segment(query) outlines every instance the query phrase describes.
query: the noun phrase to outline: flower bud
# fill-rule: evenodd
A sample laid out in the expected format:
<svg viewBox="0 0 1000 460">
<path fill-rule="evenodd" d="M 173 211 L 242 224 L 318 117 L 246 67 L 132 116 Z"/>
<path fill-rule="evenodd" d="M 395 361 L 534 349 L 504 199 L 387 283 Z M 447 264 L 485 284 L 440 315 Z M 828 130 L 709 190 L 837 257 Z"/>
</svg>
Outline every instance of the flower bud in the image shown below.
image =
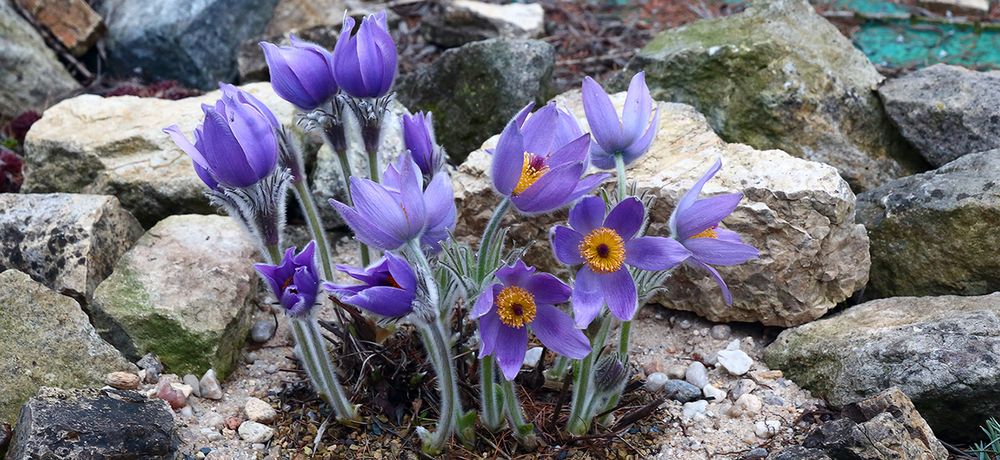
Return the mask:
<svg viewBox="0 0 1000 460">
<path fill-rule="evenodd" d="M 260 42 L 269 70 L 272 87 L 279 96 L 303 110 L 313 110 L 330 100 L 338 92 L 338 86 L 334 77 L 333 55 L 322 47 L 313 43 L 298 40 L 294 35 L 290 35 L 291 46 L 277 46 L 268 42 Z"/>
<path fill-rule="evenodd" d="M 356 34 L 352 34 L 356 22 L 352 17 L 345 15 L 342 30 L 333 52 L 335 76 L 338 84 L 349 95 L 358 98 L 379 98 L 389 93 L 396 75 L 397 49 L 388 30 L 385 10 L 374 15 L 370 15 L 364 18 Z"/>
</svg>

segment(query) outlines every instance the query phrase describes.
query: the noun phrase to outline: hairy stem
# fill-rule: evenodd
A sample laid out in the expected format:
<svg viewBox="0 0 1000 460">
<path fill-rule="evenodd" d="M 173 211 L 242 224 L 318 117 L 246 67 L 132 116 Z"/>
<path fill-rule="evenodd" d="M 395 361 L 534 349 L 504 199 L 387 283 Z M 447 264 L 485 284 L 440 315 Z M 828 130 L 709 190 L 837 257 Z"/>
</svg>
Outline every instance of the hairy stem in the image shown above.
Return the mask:
<svg viewBox="0 0 1000 460">
<path fill-rule="evenodd" d="M 299 202 L 306 219 L 309 229 L 317 248 L 319 255 L 325 280 L 333 280 L 333 269 L 331 260 L 328 240 L 321 220 L 319 216 L 314 198 L 307 185 L 305 175 L 301 180 L 293 184 L 296 197 Z"/>
<path fill-rule="evenodd" d="M 591 341 L 592 352 L 574 366 L 573 399 L 567 429 L 572 434 L 578 436 L 584 435 L 589 431 L 593 415 L 590 410 L 591 400 L 593 396 L 593 379 L 594 365 L 603 347 L 609 331 L 611 320 L 611 314 L 605 314 L 600 320 L 599 329 Z"/>
<path fill-rule="evenodd" d="M 325 346 L 325 341 L 321 334 L 319 325 L 313 315 L 303 317 L 288 317 L 293 332 L 303 365 L 313 385 L 321 396 L 331 404 L 339 421 L 346 424 L 351 424 L 360 420 L 355 407 L 346 396 L 337 376 Z"/>
<path fill-rule="evenodd" d="M 624 200 L 626 195 L 626 187 L 627 189 L 624 158 L 622 154 L 616 154 L 615 159 L 617 178 L 617 193 L 619 202 Z"/>
<path fill-rule="evenodd" d="M 455 430 L 457 419 L 461 411 L 456 375 L 453 364 L 453 359 L 446 332 L 440 316 L 436 316 L 431 322 L 418 321 L 417 325 L 421 333 L 425 337 L 423 341 L 431 358 L 431 362 L 435 369 L 438 379 L 438 386 L 441 401 L 440 416 L 435 432 L 422 437 L 424 442 L 423 449 L 426 453 L 436 454 L 441 452 L 450 437 Z"/>
<path fill-rule="evenodd" d="M 512 382 L 505 379 L 501 379 L 502 390 L 504 394 L 505 400 L 506 413 L 514 431 L 515 436 L 521 445 L 531 450 L 537 448 L 537 439 L 535 436 L 533 426 L 526 421 L 524 416 L 522 407 Z"/>
<path fill-rule="evenodd" d="M 495 431 L 501 428 L 502 424 L 502 417 L 503 403 L 498 394 L 498 387 L 495 376 L 495 360 L 493 356 L 486 356 L 481 360 L 479 369 L 480 377 L 480 394 L 483 416 L 482 420 L 487 429 Z"/>
<path fill-rule="evenodd" d="M 337 156 L 341 171 L 341 175 L 345 192 L 345 203 L 349 206 L 353 206 L 353 201 L 351 193 L 350 179 L 352 172 L 348 155 L 346 144 L 336 142 L 328 135 L 324 135 L 324 139 Z M 359 242 L 360 246 L 360 254 L 362 266 L 368 266 L 371 262 L 371 256 L 369 247 L 363 243 Z"/>
<path fill-rule="evenodd" d="M 511 203 L 510 198 L 505 197 L 498 205 L 488 223 L 481 238 L 479 250 L 477 256 L 477 263 L 476 280 L 481 283 L 485 279 L 486 275 L 487 254 L 491 245 L 493 244 L 493 239 L 499 225 L 509 209 Z"/>
</svg>

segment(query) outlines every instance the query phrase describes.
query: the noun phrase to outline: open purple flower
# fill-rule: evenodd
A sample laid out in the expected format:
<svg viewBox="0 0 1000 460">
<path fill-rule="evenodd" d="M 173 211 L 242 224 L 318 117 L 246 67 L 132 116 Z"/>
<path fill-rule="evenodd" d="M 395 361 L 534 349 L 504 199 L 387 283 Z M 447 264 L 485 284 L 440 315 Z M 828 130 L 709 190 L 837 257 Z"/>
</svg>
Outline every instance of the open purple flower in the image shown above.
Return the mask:
<svg viewBox="0 0 1000 460">
<path fill-rule="evenodd" d="M 388 30 L 385 10 L 376 14 L 367 16 L 363 20 L 356 34 L 352 34 L 356 22 L 352 17 L 345 15 L 341 32 L 333 52 L 335 66 L 334 70 L 337 82 L 346 93 L 356 98 L 378 98 L 386 95 L 391 88 L 396 75 L 397 55 L 396 46 Z"/>
<path fill-rule="evenodd" d="M 213 106 L 203 105 L 204 121 L 194 129 L 195 143 L 191 143 L 181 132 L 177 124 L 163 129 L 181 149 L 191 157 L 195 171 L 205 184 L 214 191 L 220 184 L 232 187 L 244 187 L 253 185 L 272 172 L 276 166 L 279 152 L 275 117 L 265 105 L 244 91 L 229 85 L 222 85 L 223 97 Z"/>
<path fill-rule="evenodd" d="M 559 262 L 569 265 L 584 264 L 576 274 L 572 302 L 577 327 L 586 327 L 598 314 L 605 303 L 616 317 L 622 320 L 631 320 L 637 307 L 637 291 L 635 282 L 627 266 L 648 270 L 664 270 L 674 267 L 689 257 L 690 253 L 678 242 L 670 238 L 646 236 L 636 237 L 644 221 L 645 213 L 643 204 L 636 198 L 630 197 L 619 203 L 605 217 L 606 207 L 602 197 L 591 196 L 582 200 L 569 211 L 569 224 L 573 227 L 557 226 L 551 230 L 551 240 L 554 253 Z"/>
<path fill-rule="evenodd" d="M 420 238 L 422 246 L 430 248 L 431 252 L 435 253 L 440 250 L 440 242 L 448 238 L 450 231 L 454 229 L 457 217 L 457 210 L 455 205 L 453 188 L 450 176 L 446 171 L 441 171 L 433 177 L 424 189 L 423 196 L 426 220 L 424 230 Z M 414 180 L 411 176 L 404 176 L 407 166 L 417 164 L 411 159 L 411 155 L 403 154 L 396 162 L 387 168 L 383 178 L 383 184 L 390 188 L 401 189 L 405 180 Z M 416 178 L 423 187 L 423 178 L 418 169 Z"/>
<path fill-rule="evenodd" d="M 357 280 L 362 284 L 345 285 L 326 282 L 322 286 L 344 303 L 366 310 L 381 316 L 397 318 L 408 314 L 414 309 L 412 305 L 416 295 L 417 280 L 414 271 L 405 260 L 390 253 L 385 253 L 382 259 L 369 267 L 361 269 L 338 264 L 337 269 Z"/>
<path fill-rule="evenodd" d="M 669 220 L 669 225 L 672 236 L 691 252 L 691 256 L 686 262 L 691 265 L 707 271 L 719 285 L 727 304 L 732 304 L 732 296 L 726 284 L 719 273 L 711 265 L 727 266 L 740 264 L 757 257 L 759 253 L 757 249 L 742 242 L 740 236 L 735 232 L 717 227 L 719 223 L 733 212 L 743 196 L 741 192 L 717 195 L 702 199 L 698 199 L 703 187 L 721 168 L 721 160 L 717 160 L 690 190 L 680 199 Z"/>
<path fill-rule="evenodd" d="M 295 254 L 295 247 L 288 248 L 279 266 L 260 263 L 253 265 L 260 275 L 269 285 L 272 292 L 285 310 L 287 315 L 294 317 L 303 317 L 310 314 L 315 304 L 320 282 L 315 264 L 315 242 L 310 241 L 300 253 Z"/>
<path fill-rule="evenodd" d="M 533 105 L 526 106 L 506 125 L 493 152 L 492 173 L 493 184 L 499 194 L 509 197 L 519 211 L 530 214 L 548 212 L 567 205 L 592 191 L 598 185 L 610 176 L 603 173 L 582 177 L 588 164 L 589 135 L 582 133 L 574 117 L 550 103 L 528 118 L 528 113 Z"/>
<path fill-rule="evenodd" d="M 643 155 L 649 148 L 655 136 L 659 118 L 659 108 L 652 110 L 653 102 L 644 79 L 644 71 L 633 76 L 629 86 L 621 120 L 609 96 L 599 84 L 589 77 L 584 78 L 582 93 L 585 112 L 594 140 L 590 149 L 592 165 L 601 169 L 615 169 L 615 155 L 621 155 L 627 165 Z"/>
<path fill-rule="evenodd" d="M 403 115 L 402 120 L 403 133 L 405 146 L 409 150 L 424 176 L 430 178 L 444 166 L 444 159 L 436 142 L 434 133 L 431 113 L 418 112 L 414 115 Z"/>
<path fill-rule="evenodd" d="M 528 327 L 530 326 L 536 337 L 549 349 L 572 359 L 581 359 L 590 353 L 591 347 L 585 335 L 574 326 L 572 318 L 554 305 L 568 301 L 570 294 L 570 287 L 549 273 L 537 273 L 535 268 L 526 266 L 519 258 L 513 265 L 499 269 L 496 274 L 499 282 L 485 289 L 479 297 L 471 313 L 472 317 L 479 320 L 480 345 L 479 358 L 491 355 L 495 357 L 506 379 L 512 381 L 520 369 L 527 349 Z"/>
<path fill-rule="evenodd" d="M 330 100 L 337 93 L 338 88 L 334 75 L 333 54 L 317 44 L 299 40 L 295 35 L 289 35 L 291 46 L 278 46 L 268 42 L 260 42 L 269 70 L 272 87 L 279 96 L 303 110 L 313 110 Z"/>
</svg>

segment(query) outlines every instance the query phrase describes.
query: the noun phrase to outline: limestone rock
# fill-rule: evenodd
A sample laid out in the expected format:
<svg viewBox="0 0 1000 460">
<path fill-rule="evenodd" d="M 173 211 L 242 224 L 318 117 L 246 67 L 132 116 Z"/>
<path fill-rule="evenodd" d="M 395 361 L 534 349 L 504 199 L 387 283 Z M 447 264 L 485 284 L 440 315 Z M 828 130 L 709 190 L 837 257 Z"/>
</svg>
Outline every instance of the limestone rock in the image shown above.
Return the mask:
<svg viewBox="0 0 1000 460">
<path fill-rule="evenodd" d="M 129 0 L 106 0 L 100 3 L 99 10 L 107 22 L 108 32 L 106 43 L 110 69 L 120 75 L 177 80 L 189 86 L 205 89 L 216 87 L 218 81 L 234 81 L 236 76 L 236 49 L 241 42 L 263 32 L 277 0 L 171 0 L 156 2 L 137 2 Z"/>
<path fill-rule="evenodd" d="M 691 104 L 707 116 L 714 129 L 727 141 L 744 143 L 759 149 L 781 149 L 795 156 L 834 165 L 855 190 L 870 189 L 889 179 L 917 172 L 926 166 L 910 150 L 886 116 L 874 89 L 883 78 L 861 52 L 831 24 L 815 12 L 805 0 L 768 0 L 753 3 L 742 13 L 722 18 L 700 21 L 661 33 L 635 56 L 622 73 L 626 78 L 643 69 L 654 98 Z"/>
<path fill-rule="evenodd" d="M 251 266 L 257 257 L 256 248 L 239 226 L 228 217 L 184 215 L 169 217 L 148 231 L 118 263 L 113 274 L 97 288 L 89 313 L 99 332 L 132 360 L 150 351 L 157 355 L 169 371 L 180 375 L 188 373 L 200 374 L 212 367 L 223 379 L 234 366 L 249 332 L 258 277 Z"/>
<path fill-rule="evenodd" d="M 907 295 L 917 296 L 950 294 L 969 295 L 986 294 L 1000 290 L 1000 259 L 994 256 L 1000 242 L 995 226 L 1000 219 L 1000 149 L 964 156 L 934 171 L 895 180 L 858 196 L 858 220 L 866 226 L 871 242 L 872 270 L 866 297 L 873 298 Z"/>
<path fill-rule="evenodd" d="M 26 192 L 82 192 L 115 195 L 147 228 L 169 215 L 184 213 L 214 213 L 204 194 L 206 188 L 194 172 L 189 157 L 174 144 L 161 129 L 176 123 L 190 139 L 194 127 L 203 120 L 202 103 L 212 104 L 221 97 L 220 92 L 214 91 L 203 96 L 175 101 L 127 96 L 105 98 L 94 95 L 83 95 L 62 102 L 44 112 L 42 119 L 33 125 L 25 140 L 27 168 L 25 188 Z M 296 132 L 294 121 L 294 107 L 277 96 L 268 83 L 258 83 L 241 87 L 266 103 L 291 132 Z"/>
<path fill-rule="evenodd" d="M 940 64 L 921 69 L 896 79 L 887 80 L 878 90 L 887 112 L 902 134 L 932 166 L 941 166 L 963 155 L 1000 148 L 1000 71 L 978 72 L 951 65 Z"/>
<path fill-rule="evenodd" d="M 156 399 L 148 399 L 137 392 L 108 389 L 65 390 L 54 388 L 44 388 L 23 407 L 18 420 L 7 459 L 38 458 L 69 458 L 78 459 L 117 458 L 138 458 L 154 460 L 174 460 L 179 441 L 172 414 L 165 404 Z"/>
<path fill-rule="evenodd" d="M 107 373 L 117 371 L 136 372 L 135 367 L 128 363 L 117 350 L 100 338 L 77 302 L 70 298 L 58 294 L 31 279 L 28 275 L 15 270 L 0 272 L 0 376 L 0 422 L 13 422 L 21 405 L 31 397 L 43 386 L 55 386 L 66 388 L 102 386 Z"/>
<path fill-rule="evenodd" d="M 397 89 L 400 102 L 413 111 L 433 111 L 437 141 L 444 147 L 453 161 L 460 162 L 490 136 L 501 131 L 506 122 L 526 104 L 533 101 L 540 103 L 548 96 L 555 56 L 554 48 L 547 43 L 535 40 L 492 39 L 471 43 L 445 52 L 433 63 L 400 80 Z"/>
<path fill-rule="evenodd" d="M 471 42 L 493 38 L 510 38 L 514 39 L 539 38 L 544 34 L 544 10 L 540 3 L 516 3 L 498 4 L 475 0 L 453 0 L 442 3 L 443 11 L 439 14 L 431 15 L 426 23 L 430 41 L 445 47 L 457 47 Z"/>
<path fill-rule="evenodd" d="M 106 30 L 102 19 L 88 4 L 85 0 L 16 0 L 21 7 L 64 46 L 76 56 L 81 56 L 89 50 Z"/>
<path fill-rule="evenodd" d="M 644 157 L 629 167 L 629 180 L 637 182 L 639 193 L 651 193 L 657 197 L 650 212 L 653 221 L 647 235 L 668 235 L 666 224 L 675 203 L 720 155 L 725 166 L 703 190 L 708 194 L 739 191 L 746 195 L 741 204 L 722 224 L 762 251 L 759 259 L 737 266 L 719 268 L 733 293 L 735 304 L 726 306 L 716 284 L 706 274 L 684 267 L 677 269 L 669 282 L 669 293 L 655 300 L 668 308 L 693 311 L 713 321 L 756 321 L 767 325 L 790 326 L 815 320 L 866 284 L 869 266 L 868 239 L 862 226 L 854 223 L 855 197 L 845 181 L 830 166 L 795 158 L 777 150 L 759 151 L 744 145 L 724 143 L 711 129 L 704 117 L 685 104 L 660 103 L 660 123 L 656 139 Z M 470 240 L 478 238 L 498 201 L 488 176 L 490 157 L 484 150 L 474 151 L 453 177 L 459 213 L 457 235 Z M 546 243 L 551 226 L 566 220 L 566 212 L 530 217 L 509 215 L 503 224 L 516 244 L 537 243 L 526 255 L 527 261 L 545 270 L 560 270 Z M 583 130 L 587 130 L 579 91 L 572 91 L 555 99 L 577 116 Z M 617 108 L 624 104 L 624 92 L 612 96 Z M 496 137 L 484 144 L 484 148 L 495 146 Z"/>
<path fill-rule="evenodd" d="M 343 15 L 348 6 L 348 0 L 278 0 L 274 8 L 272 16 L 265 29 L 265 34 L 273 36 L 284 35 L 318 26 L 337 25 L 338 29 L 343 19 Z"/>
<path fill-rule="evenodd" d="M 68 94 L 80 89 L 80 85 L 61 64 L 53 51 L 47 47 L 43 39 L 33 27 L 20 16 L 8 0 L 2 0 L 0 4 L 0 68 L 5 69 L 0 75 L 0 114 L 12 117 L 28 110 L 38 110 L 43 109 Z"/>
<path fill-rule="evenodd" d="M 781 369 L 786 377 L 817 395 L 824 396 L 833 406 L 842 406 L 862 400 L 895 385 L 910 398 L 916 408 L 938 435 L 953 440 L 973 440 L 981 434 L 968 428 L 978 426 L 1000 410 L 1000 403 L 994 396 L 1000 389 L 1000 377 L 995 358 L 1000 349 L 1000 293 L 983 296 L 901 297 L 877 300 L 852 307 L 834 316 L 784 331 L 765 351 L 764 359 L 769 367 Z"/>
<path fill-rule="evenodd" d="M 0 194 L 0 270 L 18 269 L 52 289 L 86 304 L 99 283 L 109 275 L 118 259 L 142 234 L 142 229 L 136 219 L 121 207 L 117 199 L 109 196 L 68 194 Z"/>
</svg>

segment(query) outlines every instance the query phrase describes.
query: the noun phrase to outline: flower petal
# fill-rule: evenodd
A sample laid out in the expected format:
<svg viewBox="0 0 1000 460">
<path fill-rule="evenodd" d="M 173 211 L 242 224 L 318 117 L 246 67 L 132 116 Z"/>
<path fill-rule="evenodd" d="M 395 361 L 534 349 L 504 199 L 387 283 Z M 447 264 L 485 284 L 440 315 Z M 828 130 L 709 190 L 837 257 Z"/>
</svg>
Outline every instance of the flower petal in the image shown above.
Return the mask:
<svg viewBox="0 0 1000 460">
<path fill-rule="evenodd" d="M 535 335 L 547 348 L 571 359 L 582 359 L 590 353 L 591 349 L 590 343 L 581 330 L 575 328 L 571 317 L 559 309 L 551 305 L 543 304 L 537 306 L 537 311 L 535 319 L 530 325 Z"/>
<path fill-rule="evenodd" d="M 591 193 L 595 188 L 612 176 L 607 173 L 598 173 L 587 176 L 580 179 L 576 187 L 568 198 L 568 202 L 573 202 L 582 197 Z"/>
<path fill-rule="evenodd" d="M 556 131 L 558 118 L 558 112 L 554 102 L 550 102 L 533 114 L 524 124 L 522 130 L 524 138 L 524 147 L 525 151 L 539 155 L 544 155 L 550 153 Z"/>
<path fill-rule="evenodd" d="M 402 317 L 412 312 L 412 304 L 415 297 L 413 292 L 389 286 L 375 286 L 366 288 L 356 294 L 339 297 L 342 302 L 382 316 L 391 317 Z"/>
<path fill-rule="evenodd" d="M 694 238 L 684 241 L 684 246 L 691 251 L 693 257 L 706 264 L 728 266 L 739 264 L 758 257 L 759 253 L 757 249 L 749 245 L 737 242 L 711 238 Z"/>
<path fill-rule="evenodd" d="M 615 272 L 598 276 L 599 282 L 609 309 L 617 318 L 623 321 L 631 320 L 635 313 L 638 301 L 636 287 L 634 280 L 626 267 L 623 267 Z"/>
<path fill-rule="evenodd" d="M 716 225 L 734 211 L 743 197 L 742 193 L 730 193 L 704 198 L 696 201 L 690 206 L 683 210 L 678 212 L 675 224 L 677 238 L 682 241 L 700 233 Z"/>
<path fill-rule="evenodd" d="M 435 175 L 424 192 L 423 198 L 426 208 L 427 229 L 421 238 L 421 243 L 425 246 L 431 246 L 436 252 L 440 247 L 439 242 L 446 239 L 450 230 L 454 229 L 456 223 L 457 213 L 450 176 L 444 170 Z"/>
<path fill-rule="evenodd" d="M 718 158 L 709 169 L 682 197 L 678 202 L 669 220 L 668 224 L 674 237 L 678 237 L 677 226 L 677 221 L 682 213 L 688 208 L 696 202 L 705 184 L 709 180 L 720 170 L 722 165 L 721 158 Z"/>
<path fill-rule="evenodd" d="M 532 294 L 536 303 L 545 304 L 559 304 L 567 301 L 570 297 L 571 289 L 561 280 L 551 274 L 542 272 L 531 275 L 523 286 L 528 292 Z"/>
<path fill-rule="evenodd" d="M 628 90 L 622 114 L 623 140 L 631 141 L 639 137 L 643 130 L 647 127 L 652 110 L 652 99 L 644 78 L 644 72 L 640 72 L 632 77 Z"/>
<path fill-rule="evenodd" d="M 409 291 L 415 292 L 417 285 L 417 280 L 416 275 L 412 267 L 408 264 L 406 260 L 387 251 L 384 255 L 387 269 L 392 277 L 400 287 Z"/>
<path fill-rule="evenodd" d="M 330 203 L 340 215 L 345 222 L 351 229 L 358 240 L 366 244 L 388 251 L 399 249 L 405 242 L 384 231 L 380 225 L 375 225 L 352 208 L 331 198 Z"/>
<path fill-rule="evenodd" d="M 495 311 L 489 311 L 478 319 L 479 325 L 480 347 L 478 358 L 481 359 L 486 356 L 493 354 L 495 349 L 500 322 L 498 315 Z"/>
<path fill-rule="evenodd" d="M 664 270 L 672 268 L 687 259 L 692 254 L 681 244 L 673 238 L 646 236 L 630 240 L 625 244 L 626 252 L 626 264 L 645 270 Z"/>
<path fill-rule="evenodd" d="M 641 227 L 645 217 L 645 210 L 641 201 L 634 197 L 629 197 L 620 202 L 612 209 L 604 220 L 603 226 L 616 231 L 621 238 L 625 241 L 632 239 Z"/>
<path fill-rule="evenodd" d="M 590 147 L 590 160 L 592 165 L 598 169 L 609 170 L 614 170 L 616 167 L 614 156 L 604 150 L 596 141 L 592 141 Z"/>
<path fill-rule="evenodd" d="M 590 77 L 585 77 L 582 88 L 584 110 L 594 139 L 607 151 L 612 152 L 622 148 L 622 127 L 618 115 L 610 98 L 603 88 Z"/>
<path fill-rule="evenodd" d="M 589 150 L 591 141 L 589 134 L 583 134 L 560 147 L 548 157 L 547 164 L 551 167 L 555 167 L 567 163 L 584 162 L 588 161 Z"/>
<path fill-rule="evenodd" d="M 601 283 L 598 275 L 585 266 L 577 272 L 571 296 L 571 302 L 573 309 L 576 327 L 582 329 L 587 327 L 599 313 L 604 303 L 604 294 L 601 289 Z"/>
<path fill-rule="evenodd" d="M 498 282 L 482 290 L 470 314 L 473 319 L 478 319 L 490 312 L 494 305 L 494 299 L 501 286 Z"/>
<path fill-rule="evenodd" d="M 659 129 L 659 123 L 660 109 L 658 105 L 653 116 L 653 119 L 645 133 L 634 141 L 624 149 L 623 153 L 626 166 L 630 164 L 648 151 Z"/>
<path fill-rule="evenodd" d="M 226 185 L 237 187 L 245 187 L 256 183 L 259 178 L 247 159 L 246 155 L 237 141 L 225 118 L 213 108 L 204 108 L 205 116 L 202 134 L 202 140 L 204 144 L 205 158 L 215 178 Z"/>
<path fill-rule="evenodd" d="M 520 131 L 517 118 L 510 120 L 501 134 L 493 155 L 491 174 L 494 186 L 500 195 L 511 196 L 521 176 L 525 150 L 523 137 Z"/>
<path fill-rule="evenodd" d="M 522 365 L 527 348 L 527 327 L 516 328 L 512 328 L 504 324 L 499 324 L 496 336 L 496 348 L 493 350 L 496 357 L 496 361 L 500 368 L 504 376 L 508 381 L 512 381 L 516 376 Z"/>
<path fill-rule="evenodd" d="M 564 164 L 554 168 L 545 174 L 522 193 L 512 198 L 513 204 L 521 211 L 525 213 L 539 213 L 551 211 L 567 205 L 571 202 L 570 198 L 586 165 L 581 162 L 577 163 Z"/>
<path fill-rule="evenodd" d="M 569 212 L 568 222 L 573 228 L 582 235 L 586 235 L 593 230 L 602 226 L 606 215 L 606 205 L 603 199 L 597 195 L 581 199 Z"/>
<path fill-rule="evenodd" d="M 692 266 L 705 271 L 714 279 L 721 289 L 724 300 L 727 305 L 732 305 L 733 301 L 732 295 L 726 283 L 717 270 L 710 266 L 703 263 L 692 257 L 685 261 Z"/>
<path fill-rule="evenodd" d="M 562 226 L 557 226 L 552 228 L 550 235 L 551 245 L 555 256 L 558 261 L 566 265 L 575 265 L 583 263 L 584 260 L 580 254 L 579 246 L 582 243 L 583 237 L 580 233 L 568 227 Z"/>
<path fill-rule="evenodd" d="M 521 259 L 517 259 L 513 264 L 499 268 L 496 272 L 496 277 L 506 286 L 518 286 L 525 287 L 529 279 L 536 271 L 536 268 L 527 266 Z"/>
</svg>

